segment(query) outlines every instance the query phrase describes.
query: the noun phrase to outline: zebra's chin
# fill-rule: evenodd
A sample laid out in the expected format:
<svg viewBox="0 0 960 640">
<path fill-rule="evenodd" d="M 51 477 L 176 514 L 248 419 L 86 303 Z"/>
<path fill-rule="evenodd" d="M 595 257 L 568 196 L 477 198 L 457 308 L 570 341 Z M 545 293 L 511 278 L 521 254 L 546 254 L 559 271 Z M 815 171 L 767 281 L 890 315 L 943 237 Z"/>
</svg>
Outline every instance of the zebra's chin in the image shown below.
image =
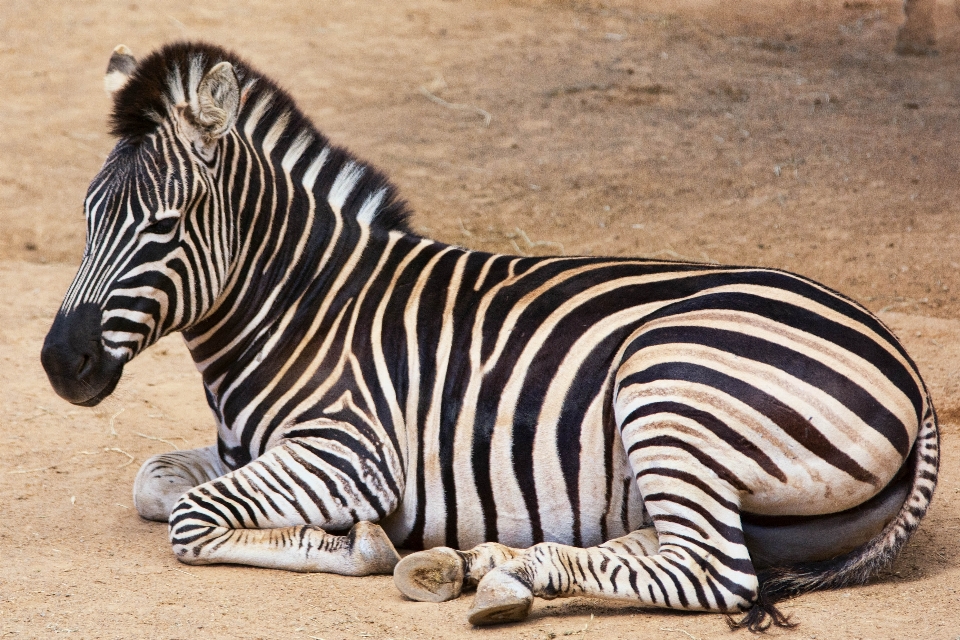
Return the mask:
<svg viewBox="0 0 960 640">
<path fill-rule="evenodd" d="M 104 399 L 112 394 L 120 380 L 122 376 L 123 365 L 119 364 L 115 375 L 107 382 L 106 386 L 93 396 L 86 400 L 80 401 L 70 401 L 76 405 L 86 407 L 92 407 L 97 405 Z"/>
<path fill-rule="evenodd" d="M 59 396 L 72 404 L 85 407 L 92 407 L 97 405 L 104 399 L 113 393 L 122 376 L 123 368 L 123 362 L 116 360 L 110 359 L 105 362 L 101 361 L 101 368 L 84 379 L 78 380 L 60 376 L 48 375 L 51 385 Z"/>
</svg>

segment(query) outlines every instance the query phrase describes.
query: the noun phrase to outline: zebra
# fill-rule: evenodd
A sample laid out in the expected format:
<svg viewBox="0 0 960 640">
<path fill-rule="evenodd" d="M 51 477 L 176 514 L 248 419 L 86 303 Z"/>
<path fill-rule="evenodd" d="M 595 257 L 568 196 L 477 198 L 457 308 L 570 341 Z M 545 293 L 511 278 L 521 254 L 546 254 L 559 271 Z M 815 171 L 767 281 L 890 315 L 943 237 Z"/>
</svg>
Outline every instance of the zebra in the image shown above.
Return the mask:
<svg viewBox="0 0 960 640">
<path fill-rule="evenodd" d="M 119 139 L 85 196 L 87 239 L 82 261 L 45 340 L 40 359 L 57 394 L 76 405 L 94 406 L 114 390 L 125 364 L 164 335 L 180 331 L 200 373 L 217 428 L 216 445 L 154 456 L 143 463 L 134 482 L 134 503 L 142 518 L 168 522 L 172 551 L 185 564 L 232 563 L 297 571 L 360 575 L 392 573 L 398 590 L 414 600 L 443 602 L 476 588 L 468 620 L 477 625 L 523 620 L 536 597 L 595 596 L 670 608 L 744 615 L 733 624 L 756 630 L 793 624 L 775 603 L 806 591 L 863 583 L 891 563 L 927 511 L 938 478 L 939 434 L 934 408 L 916 366 L 893 334 L 865 308 L 815 281 L 777 269 L 624 258 L 512 256 L 474 251 L 425 238 L 410 231 L 408 207 L 383 175 L 325 138 L 278 85 L 235 55 L 211 44 L 182 42 L 164 46 L 139 62 L 121 45 L 111 55 L 105 85 L 113 92 L 112 133 Z"/>
</svg>

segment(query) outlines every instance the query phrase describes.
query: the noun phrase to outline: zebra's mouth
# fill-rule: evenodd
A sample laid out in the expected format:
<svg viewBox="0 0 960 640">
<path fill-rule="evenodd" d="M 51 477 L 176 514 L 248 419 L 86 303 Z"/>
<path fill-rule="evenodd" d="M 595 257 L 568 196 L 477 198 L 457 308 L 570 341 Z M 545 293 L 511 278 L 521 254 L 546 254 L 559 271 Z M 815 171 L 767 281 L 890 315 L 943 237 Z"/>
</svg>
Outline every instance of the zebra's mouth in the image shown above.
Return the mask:
<svg viewBox="0 0 960 640">
<path fill-rule="evenodd" d="M 89 399 L 82 401 L 70 401 L 74 404 L 85 407 L 92 407 L 97 405 L 105 398 L 112 394 L 122 376 L 122 366 L 118 368 L 117 374 L 112 379 L 108 381 L 105 387 L 98 393 Z"/>
<path fill-rule="evenodd" d="M 122 376 L 123 368 L 123 363 L 119 361 L 105 358 L 95 370 L 82 377 L 59 375 L 51 371 L 52 367 L 47 370 L 49 380 L 57 395 L 75 405 L 86 407 L 94 407 L 114 391 Z M 45 352 L 44 365 L 51 359 Z"/>
</svg>

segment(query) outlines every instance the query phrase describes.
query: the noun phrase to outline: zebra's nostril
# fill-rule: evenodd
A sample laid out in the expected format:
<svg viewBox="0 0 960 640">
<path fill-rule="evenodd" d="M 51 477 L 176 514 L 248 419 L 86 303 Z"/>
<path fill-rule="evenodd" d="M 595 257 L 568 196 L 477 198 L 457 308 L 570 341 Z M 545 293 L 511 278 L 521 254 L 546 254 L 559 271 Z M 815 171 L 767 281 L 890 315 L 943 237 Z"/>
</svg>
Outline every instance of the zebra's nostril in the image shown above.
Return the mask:
<svg viewBox="0 0 960 640">
<path fill-rule="evenodd" d="M 81 357 L 80 363 L 77 372 L 77 378 L 81 380 L 85 378 L 92 373 L 94 366 L 94 359 L 90 355 L 85 353 Z"/>
</svg>

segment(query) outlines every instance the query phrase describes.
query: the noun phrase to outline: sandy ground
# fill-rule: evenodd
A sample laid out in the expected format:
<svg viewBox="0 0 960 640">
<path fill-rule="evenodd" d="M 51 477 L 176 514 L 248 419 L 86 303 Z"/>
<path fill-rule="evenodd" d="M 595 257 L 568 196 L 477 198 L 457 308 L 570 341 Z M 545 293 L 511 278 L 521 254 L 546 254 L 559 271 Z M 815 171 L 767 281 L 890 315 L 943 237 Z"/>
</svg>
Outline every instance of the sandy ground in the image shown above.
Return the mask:
<svg viewBox="0 0 960 640">
<path fill-rule="evenodd" d="M 730 636 L 721 616 L 674 614 L 588 600 L 539 602 L 528 622 L 506 627 L 473 630 L 465 621 L 469 598 L 437 605 L 404 601 L 387 577 L 356 578 L 294 574 L 239 567 L 187 568 L 170 555 L 163 525 L 139 520 L 129 494 L 138 464 L 155 452 L 210 444 L 215 436 L 196 373 L 178 336 L 168 337 L 129 366 L 116 395 L 94 410 L 72 407 L 54 396 L 39 365 L 39 347 L 82 252 L 84 190 L 110 148 L 101 78 L 109 51 L 122 41 L 141 54 L 175 38 L 203 38 L 235 49 L 287 87 L 322 130 L 392 176 L 417 213 L 413 223 L 421 233 L 471 247 L 517 253 L 577 253 L 679 257 L 782 267 L 816 278 L 866 303 L 897 331 L 921 365 L 942 416 L 944 449 L 940 487 L 928 518 L 893 569 L 868 587 L 799 597 L 783 606 L 802 626 L 770 635 L 797 638 L 960 638 L 960 444 L 960 226 L 958 120 L 960 113 L 960 24 L 949 5 L 939 6 L 940 56 L 904 59 L 891 54 L 899 2 L 825 0 L 593 2 L 252 2 L 0 2 L 0 638 L 29 638 L 71 633 L 84 638 L 611 638 L 704 639 Z M 420 87 L 438 98 L 470 107 L 452 110 L 427 99 Z"/>
</svg>

